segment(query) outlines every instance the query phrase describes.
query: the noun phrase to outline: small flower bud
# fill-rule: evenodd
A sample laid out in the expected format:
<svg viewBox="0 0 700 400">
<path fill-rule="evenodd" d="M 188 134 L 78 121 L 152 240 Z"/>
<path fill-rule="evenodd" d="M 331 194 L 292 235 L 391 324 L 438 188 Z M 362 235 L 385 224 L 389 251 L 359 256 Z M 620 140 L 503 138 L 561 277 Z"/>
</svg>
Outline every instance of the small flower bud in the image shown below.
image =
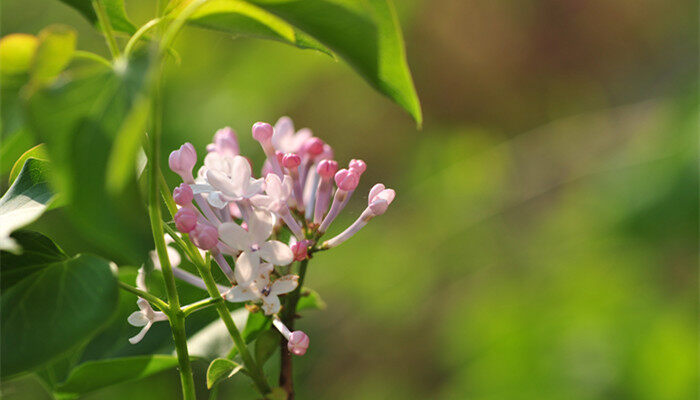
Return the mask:
<svg viewBox="0 0 700 400">
<path fill-rule="evenodd" d="M 185 179 L 183 176 L 191 176 L 192 170 L 197 160 L 196 150 L 190 142 L 184 144 L 177 150 L 170 153 L 169 160 L 169 166 L 172 171 L 178 174 Z"/>
<path fill-rule="evenodd" d="M 288 339 L 288 343 L 287 347 L 290 352 L 298 356 L 301 356 L 305 354 L 309 346 L 310 341 L 308 336 L 302 331 L 293 331 Z"/>
<path fill-rule="evenodd" d="M 366 164 L 363 160 L 357 159 L 352 159 L 349 164 L 349 168 L 350 170 L 355 172 L 359 175 L 362 175 L 366 169 Z"/>
<path fill-rule="evenodd" d="M 322 160 L 317 167 L 317 173 L 325 180 L 327 180 L 334 176 L 338 170 L 338 163 L 333 160 Z"/>
<path fill-rule="evenodd" d="M 195 229 L 197 224 L 197 215 L 196 211 L 192 208 L 188 207 L 183 207 L 174 215 L 174 219 L 176 227 L 179 231 L 184 233 L 188 233 Z"/>
<path fill-rule="evenodd" d="M 173 194 L 174 201 L 179 205 L 184 206 L 189 205 L 193 200 L 194 196 L 193 191 L 188 184 L 183 183 L 174 189 Z"/>
<path fill-rule="evenodd" d="M 217 229 L 210 225 L 198 223 L 195 228 L 190 234 L 192 240 L 196 246 L 204 250 L 210 250 L 214 248 L 218 245 L 218 233 Z"/>
<path fill-rule="evenodd" d="M 395 197 L 395 191 L 392 189 L 386 189 L 384 185 L 379 183 L 371 188 L 368 198 L 368 205 L 370 209 L 374 215 L 381 215 L 386 211 L 388 207 L 393 201 Z"/>
<path fill-rule="evenodd" d="M 234 156 L 240 153 L 238 142 L 235 132 L 231 127 L 225 127 L 224 128 L 217 130 L 213 138 L 213 142 L 206 147 L 209 152 L 215 151 L 225 155 Z"/>
<path fill-rule="evenodd" d="M 323 152 L 325 143 L 319 138 L 315 137 L 311 137 L 304 142 L 303 148 L 305 152 L 312 156 L 318 156 Z"/>
<path fill-rule="evenodd" d="M 301 157 L 298 155 L 294 153 L 286 153 L 282 158 L 281 163 L 285 168 L 292 169 L 298 167 L 301 163 Z"/>
<path fill-rule="evenodd" d="M 359 182 L 359 175 L 353 171 L 345 169 L 340 169 L 335 175 L 335 182 L 339 189 L 346 191 L 350 191 L 354 190 L 357 186 Z"/>
<path fill-rule="evenodd" d="M 270 140 L 274 132 L 273 128 L 270 124 L 262 122 L 256 122 L 252 128 L 252 132 L 253 138 L 259 142 L 265 142 Z"/>
<path fill-rule="evenodd" d="M 301 261 L 308 258 L 308 247 L 311 243 L 310 241 L 305 239 L 295 243 L 291 245 L 291 249 L 294 256 L 294 261 Z"/>
</svg>

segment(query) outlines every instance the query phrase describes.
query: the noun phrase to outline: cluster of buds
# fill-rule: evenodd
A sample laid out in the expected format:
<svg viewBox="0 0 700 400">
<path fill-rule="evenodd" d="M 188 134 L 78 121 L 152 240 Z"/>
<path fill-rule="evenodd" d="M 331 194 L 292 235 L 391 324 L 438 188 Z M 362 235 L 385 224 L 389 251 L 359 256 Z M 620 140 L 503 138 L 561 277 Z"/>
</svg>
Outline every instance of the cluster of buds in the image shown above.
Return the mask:
<svg viewBox="0 0 700 400">
<path fill-rule="evenodd" d="M 321 238 L 347 204 L 367 167 L 364 161 L 352 159 L 346 168 L 340 168 L 331 147 L 307 129 L 296 131 L 290 118 L 282 116 L 274 126 L 263 122 L 254 123 L 251 135 L 261 146 L 266 156 L 260 178 L 254 178 L 249 160 L 240 155 L 238 141 L 232 128 L 223 128 L 216 132 L 212 143 L 207 146 L 207 153 L 195 177 L 192 172 L 197 162 L 196 150 L 187 142 L 169 155 L 169 168 L 182 178 L 183 183 L 174 190 L 173 197 L 179 208 L 173 219 L 177 229 L 188 236 L 197 247 L 210 253 L 231 283 L 231 288 L 220 288 L 226 299 L 233 302 L 255 302 L 265 314 L 273 316 L 274 325 L 288 341 L 290 352 L 303 355 L 309 342 L 308 337 L 301 331 L 290 332 L 276 315 L 282 310 L 279 296 L 293 291 L 298 286 L 298 276 L 292 274 L 282 275 L 273 267 L 307 259 L 316 251 L 329 249 L 349 239 L 372 218 L 385 212 L 396 194 L 379 183 L 370 190 L 367 207 L 356 221 L 336 237 L 320 242 Z M 201 279 L 175 267 L 175 276 L 201 288 Z M 286 227 L 292 235 L 288 244 L 275 239 L 277 233 Z M 231 268 L 225 256 L 231 256 L 236 268 Z"/>
</svg>

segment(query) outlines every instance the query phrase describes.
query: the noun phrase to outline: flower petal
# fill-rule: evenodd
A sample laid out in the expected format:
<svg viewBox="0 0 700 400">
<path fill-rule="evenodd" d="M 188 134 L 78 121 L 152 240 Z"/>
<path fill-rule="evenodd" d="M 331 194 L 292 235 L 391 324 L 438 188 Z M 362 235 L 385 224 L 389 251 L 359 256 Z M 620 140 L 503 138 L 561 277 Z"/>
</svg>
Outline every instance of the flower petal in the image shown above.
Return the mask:
<svg viewBox="0 0 700 400">
<path fill-rule="evenodd" d="M 280 299 L 275 295 L 269 295 L 264 297 L 263 298 L 263 303 L 261 307 L 266 315 L 270 315 L 275 314 L 279 312 L 281 308 Z"/>
<path fill-rule="evenodd" d="M 298 281 L 299 277 L 296 275 L 291 275 L 291 274 L 278 278 L 280 279 L 275 280 L 271 287 L 270 291 L 270 295 L 278 295 L 287 293 L 293 291 L 298 285 Z"/>
<path fill-rule="evenodd" d="M 290 264 L 293 260 L 294 256 L 290 247 L 279 241 L 273 240 L 262 243 L 258 252 L 261 258 L 275 265 L 281 266 Z"/>
<path fill-rule="evenodd" d="M 247 187 L 245 188 L 243 193 L 241 193 L 241 197 L 249 198 L 262 192 L 263 188 L 264 181 L 263 177 L 258 179 L 250 179 Z"/>
<path fill-rule="evenodd" d="M 277 174 L 268 174 L 265 179 L 266 187 L 266 191 L 268 195 L 278 200 L 282 195 L 282 182 Z"/>
<path fill-rule="evenodd" d="M 257 195 L 250 198 L 251 203 L 255 206 L 259 208 L 269 209 L 274 200 L 269 196 L 265 195 Z"/>
<path fill-rule="evenodd" d="M 244 157 L 240 156 L 234 156 L 232 163 L 231 179 L 230 181 L 235 190 L 236 195 L 242 195 L 250 183 L 251 173 L 251 168 L 249 162 Z"/>
<path fill-rule="evenodd" d="M 249 251 L 243 251 L 236 261 L 234 273 L 238 285 L 248 286 L 254 280 L 258 273 L 260 262 L 260 260 L 257 254 Z"/>
<path fill-rule="evenodd" d="M 133 326 L 139 327 L 147 325 L 150 322 L 143 311 L 136 311 L 129 315 L 127 319 L 128 323 Z"/>
<path fill-rule="evenodd" d="M 215 190 L 211 185 L 207 183 L 202 183 L 204 184 L 191 184 L 190 186 L 193 191 L 193 194 L 200 194 L 207 193 L 211 192 Z"/>
<path fill-rule="evenodd" d="M 207 173 L 207 179 L 213 188 L 222 193 L 231 197 L 237 197 L 240 190 L 232 180 L 228 178 L 225 174 L 219 171 L 215 170 L 209 170 Z"/>
<path fill-rule="evenodd" d="M 272 233 L 274 222 L 274 218 L 271 212 L 264 210 L 255 210 L 252 214 L 248 222 L 248 232 L 249 232 L 253 243 L 262 244 Z"/>
<path fill-rule="evenodd" d="M 241 285 L 237 285 L 232 288 L 226 293 L 225 297 L 227 301 L 232 302 L 242 302 L 249 301 L 257 299 L 257 297 L 248 287 Z"/>
<path fill-rule="evenodd" d="M 129 341 L 132 345 L 137 343 L 141 341 L 152 325 L 152 323 L 148 322 L 137 335 L 133 337 L 128 339 Z"/>
<path fill-rule="evenodd" d="M 252 242 L 250 233 L 237 224 L 232 222 L 228 222 L 220 225 L 218 229 L 220 239 L 227 245 L 237 250 L 249 250 Z"/>
<path fill-rule="evenodd" d="M 228 203 L 220 192 L 212 192 L 207 195 L 207 200 L 210 205 L 215 208 L 220 209 L 224 208 Z"/>
</svg>

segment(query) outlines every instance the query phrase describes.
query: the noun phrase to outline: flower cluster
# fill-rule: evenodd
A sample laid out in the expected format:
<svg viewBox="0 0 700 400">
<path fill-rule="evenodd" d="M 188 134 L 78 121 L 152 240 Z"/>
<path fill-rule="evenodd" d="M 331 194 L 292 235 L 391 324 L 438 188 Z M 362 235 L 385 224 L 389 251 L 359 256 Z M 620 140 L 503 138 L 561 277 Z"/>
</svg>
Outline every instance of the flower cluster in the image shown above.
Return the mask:
<svg viewBox="0 0 700 400">
<path fill-rule="evenodd" d="M 357 220 L 340 234 L 324 242 L 319 241 L 349 201 L 367 167 L 364 161 L 352 159 L 346 168 L 340 168 L 331 147 L 307 129 L 295 130 L 291 118 L 281 117 L 274 126 L 259 121 L 252 126 L 252 136 L 261 146 L 266 156 L 259 179 L 254 176 L 249 160 L 241 155 L 236 134 L 230 127 L 217 131 L 195 176 L 192 171 L 197 163 L 197 154 L 192 144 L 186 143 L 169 155 L 169 168 L 182 178 L 183 183 L 174 190 L 173 197 L 179 208 L 174 217 L 175 226 L 202 250 L 209 252 L 231 283 L 231 288 L 219 287 L 226 299 L 232 302 L 252 302 L 259 305 L 265 314 L 273 316 L 274 325 L 288 341 L 289 350 L 298 356 L 305 353 L 309 340 L 302 331 L 290 332 L 276 315 L 282 308 L 279 296 L 295 291 L 300 277 L 288 273 L 289 268 L 274 268 L 309 258 L 314 252 L 332 248 L 349 239 L 375 216 L 383 214 L 394 198 L 396 192 L 377 183 L 369 192 L 368 205 Z M 200 278 L 174 267 L 175 276 L 199 287 L 204 286 Z M 284 228 L 292 234 L 288 244 L 275 239 Z M 235 268 L 231 268 L 226 256 L 235 261 Z"/>
</svg>

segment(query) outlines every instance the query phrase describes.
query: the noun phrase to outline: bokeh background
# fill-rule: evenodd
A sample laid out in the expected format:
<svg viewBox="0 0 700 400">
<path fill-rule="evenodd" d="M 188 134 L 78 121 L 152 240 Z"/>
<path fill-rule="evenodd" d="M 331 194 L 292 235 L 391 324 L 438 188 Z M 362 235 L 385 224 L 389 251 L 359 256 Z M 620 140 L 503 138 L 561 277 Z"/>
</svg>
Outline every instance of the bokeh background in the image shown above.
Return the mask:
<svg viewBox="0 0 700 400">
<path fill-rule="evenodd" d="M 334 146 L 339 162 L 361 157 L 370 165 L 350 206 L 330 232 L 340 231 L 360 214 L 369 187 L 380 181 L 397 190 L 397 199 L 388 212 L 339 249 L 314 257 L 306 282 L 326 300 L 327 310 L 308 314 L 298 324 L 313 338 L 307 355 L 296 360 L 297 393 L 299 399 L 696 399 L 698 394 L 698 8 L 693 0 L 536 0 L 514 1 L 468 0 L 395 0 L 405 34 L 408 57 L 426 118 L 421 131 L 401 109 L 373 91 L 348 66 L 314 51 L 301 51 L 281 44 L 228 36 L 191 28 L 176 43 L 182 62 L 167 69 L 165 94 L 165 150 L 171 150 L 187 139 L 202 149 L 217 128 L 228 125 L 238 130 L 243 150 L 259 163 L 263 154 L 249 136 L 251 123 L 287 115 Z M 0 32 L 36 32 L 50 23 L 67 23 L 79 29 L 79 47 L 107 54 L 102 38 L 73 10 L 54 0 L 3 0 Z M 145 380 L 104 389 L 85 399 L 175 399 L 178 393 L 177 372 L 169 371 Z M 36 225 L 72 252 L 90 250 L 62 226 L 60 211 L 53 211 Z M 3 399 L 49 399 L 34 377 L 3 384 Z M 220 398 L 253 398 L 253 391 L 242 376 L 223 384 Z M 143 23 L 153 14 L 153 1 L 126 1 L 131 19 Z M 206 364 L 197 363 L 197 379 L 201 385 Z M 276 377 L 277 360 L 271 361 L 270 377 Z"/>
</svg>

